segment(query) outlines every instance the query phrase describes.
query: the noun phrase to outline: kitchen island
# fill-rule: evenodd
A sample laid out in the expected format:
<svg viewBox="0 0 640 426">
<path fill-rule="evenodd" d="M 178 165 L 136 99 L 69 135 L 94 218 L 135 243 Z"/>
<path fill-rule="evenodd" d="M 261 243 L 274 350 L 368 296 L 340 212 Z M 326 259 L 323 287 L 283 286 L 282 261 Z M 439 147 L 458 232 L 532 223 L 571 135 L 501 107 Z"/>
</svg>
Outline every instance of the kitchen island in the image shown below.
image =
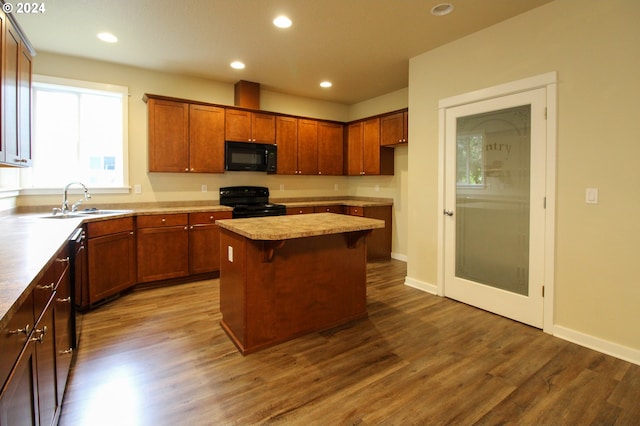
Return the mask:
<svg viewBox="0 0 640 426">
<path fill-rule="evenodd" d="M 381 220 L 330 213 L 318 213 L 303 215 L 263 217 L 255 218 L 219 220 L 215 223 L 221 228 L 220 249 L 221 254 L 220 297 L 221 325 L 242 354 L 247 354 L 311 332 L 323 330 L 357 319 L 366 317 L 366 236 L 372 229 L 383 228 L 386 223 Z"/>
</svg>

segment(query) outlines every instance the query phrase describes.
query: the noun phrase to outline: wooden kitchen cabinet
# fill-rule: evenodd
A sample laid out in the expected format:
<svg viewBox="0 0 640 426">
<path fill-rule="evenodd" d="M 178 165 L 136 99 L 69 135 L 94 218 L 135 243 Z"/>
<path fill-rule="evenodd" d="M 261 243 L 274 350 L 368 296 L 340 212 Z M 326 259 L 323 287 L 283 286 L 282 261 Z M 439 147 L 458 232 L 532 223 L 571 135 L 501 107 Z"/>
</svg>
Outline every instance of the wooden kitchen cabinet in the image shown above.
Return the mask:
<svg viewBox="0 0 640 426">
<path fill-rule="evenodd" d="M 87 223 L 87 258 L 88 270 L 87 291 L 83 292 L 83 299 L 75 302 L 82 308 L 86 308 L 106 298 L 114 295 L 133 286 L 136 282 L 136 259 L 134 225 L 133 218 L 127 217 Z"/>
<path fill-rule="evenodd" d="M 0 393 L 0 425 L 28 424 L 35 425 L 49 425 L 56 424 L 60 413 L 64 391 L 71 364 L 69 346 L 71 332 L 70 328 L 72 311 L 70 307 L 70 293 L 71 285 L 69 259 L 69 248 L 65 247 L 57 253 L 52 262 L 46 269 L 27 298 L 2 332 L 0 370 L 2 387 Z"/>
<path fill-rule="evenodd" d="M 348 206 L 347 210 L 347 214 L 357 216 L 383 220 L 385 221 L 385 228 L 373 229 L 367 238 L 367 261 L 387 259 L 391 259 L 392 239 L 392 206 L 368 206 L 364 207 L 356 206 Z"/>
<path fill-rule="evenodd" d="M 343 175 L 344 151 L 344 127 L 342 124 L 320 121 L 318 124 L 318 139 L 317 143 L 318 149 L 318 155 L 317 159 L 318 165 L 318 174 L 323 175 Z"/>
<path fill-rule="evenodd" d="M 393 175 L 394 171 L 394 153 L 392 148 L 385 147 L 381 147 L 380 142 L 380 116 L 370 119 L 349 124 L 347 132 L 347 175 Z"/>
<path fill-rule="evenodd" d="M 24 167 L 30 167 L 32 160 L 31 142 L 32 62 L 33 51 L 18 26 L 6 15 L 0 13 L 0 29 L 2 45 L 0 47 L 2 54 L 1 89 L 1 104 L 2 124 L 0 148 L 0 163 L 11 166 Z"/>
<path fill-rule="evenodd" d="M 224 108 L 151 97 L 147 95 L 149 136 L 149 172 L 156 172 L 224 173 L 224 125 L 225 115 Z"/>
<path fill-rule="evenodd" d="M 314 206 L 313 211 L 315 213 L 329 213 L 344 214 L 345 211 L 344 206 L 340 205 L 325 205 L 323 206 Z"/>
<path fill-rule="evenodd" d="M 189 276 L 189 260 L 188 255 L 189 243 L 188 216 L 187 212 L 178 214 L 156 215 L 137 216 L 137 281 L 140 283 L 156 281 Z"/>
<path fill-rule="evenodd" d="M 188 254 L 189 262 L 189 273 L 192 275 L 216 272 L 220 270 L 220 230 L 215 221 L 221 219 L 232 219 L 232 212 L 198 212 L 189 214 L 189 250 Z"/>
<path fill-rule="evenodd" d="M 225 108 L 225 139 L 231 141 L 249 142 L 273 144 L 276 143 L 276 118 L 274 114 L 255 112 L 232 108 Z"/>
<path fill-rule="evenodd" d="M 381 119 L 381 129 L 380 133 L 381 137 L 380 144 L 383 146 L 393 146 L 408 143 L 408 111 L 406 110 L 382 116 Z"/>
<path fill-rule="evenodd" d="M 281 174 L 290 175 L 297 174 L 298 170 L 298 121 L 295 117 L 283 116 L 276 117 L 276 140 L 278 157 L 277 158 L 277 174 Z"/>
<path fill-rule="evenodd" d="M 297 157 L 298 169 L 298 174 L 303 175 L 318 175 L 318 123 L 316 120 L 304 119 L 298 119 L 298 153 Z"/>
<path fill-rule="evenodd" d="M 288 215 L 303 214 L 309 214 L 314 213 L 314 207 L 312 206 L 308 206 L 304 207 L 287 207 L 286 210 L 286 214 Z"/>
</svg>

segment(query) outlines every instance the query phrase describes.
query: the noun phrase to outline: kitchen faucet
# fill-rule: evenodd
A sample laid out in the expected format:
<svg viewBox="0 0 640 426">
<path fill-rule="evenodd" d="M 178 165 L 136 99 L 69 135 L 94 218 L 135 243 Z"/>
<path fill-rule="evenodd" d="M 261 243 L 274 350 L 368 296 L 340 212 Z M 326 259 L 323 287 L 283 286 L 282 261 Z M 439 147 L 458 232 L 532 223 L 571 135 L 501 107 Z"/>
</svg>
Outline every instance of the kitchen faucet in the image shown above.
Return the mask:
<svg viewBox="0 0 640 426">
<path fill-rule="evenodd" d="M 65 215 L 69 213 L 68 192 L 69 187 L 73 185 L 78 185 L 82 187 L 84 191 L 84 200 L 80 200 L 73 204 L 71 208 L 71 212 L 76 212 L 79 205 L 85 200 L 89 200 L 91 197 L 86 186 L 80 182 L 71 182 L 65 186 L 63 193 L 63 199 L 62 203 L 61 208 L 53 208 L 53 215 L 59 212 Z"/>
</svg>

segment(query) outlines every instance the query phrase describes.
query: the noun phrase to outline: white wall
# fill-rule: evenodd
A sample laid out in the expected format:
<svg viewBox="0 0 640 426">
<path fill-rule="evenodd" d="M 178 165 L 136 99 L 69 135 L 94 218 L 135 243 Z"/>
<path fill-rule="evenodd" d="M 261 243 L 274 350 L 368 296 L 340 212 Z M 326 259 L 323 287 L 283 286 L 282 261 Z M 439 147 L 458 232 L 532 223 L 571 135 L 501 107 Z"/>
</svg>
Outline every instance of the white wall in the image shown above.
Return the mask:
<svg viewBox="0 0 640 426">
<path fill-rule="evenodd" d="M 448 97 L 556 70 L 559 78 L 557 177 L 555 315 L 557 330 L 562 329 L 622 348 L 628 348 L 640 361 L 640 282 L 636 268 L 640 238 L 640 198 L 637 186 L 640 175 L 637 160 L 640 156 L 640 126 L 638 102 L 640 98 L 640 27 L 636 22 L 640 14 L 640 2 L 633 0 L 557 0 L 529 12 L 416 57 L 410 63 L 409 106 L 412 118 L 409 131 L 409 144 L 408 277 L 419 282 L 435 284 L 437 280 L 437 219 L 441 213 L 437 211 L 438 129 L 438 101 Z M 592 205 L 585 204 L 585 190 L 588 186 L 600 189 L 600 204 Z"/>
</svg>

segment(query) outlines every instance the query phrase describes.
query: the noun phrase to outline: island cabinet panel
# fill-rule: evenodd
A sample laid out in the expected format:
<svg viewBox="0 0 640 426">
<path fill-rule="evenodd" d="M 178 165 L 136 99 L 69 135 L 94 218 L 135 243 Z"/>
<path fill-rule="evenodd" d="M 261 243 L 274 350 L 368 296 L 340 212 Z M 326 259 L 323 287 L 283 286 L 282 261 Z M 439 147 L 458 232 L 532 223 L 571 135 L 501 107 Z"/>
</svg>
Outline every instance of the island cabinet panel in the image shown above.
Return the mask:
<svg viewBox="0 0 640 426">
<path fill-rule="evenodd" d="M 366 317 L 366 232 L 342 233 L 276 241 L 262 241 L 248 239 L 222 228 L 221 243 L 222 259 L 220 285 L 220 305 L 223 318 L 222 326 L 242 353 L 246 354 L 311 332 L 327 329 L 355 319 Z"/>
<path fill-rule="evenodd" d="M 39 424 L 39 413 L 36 353 L 36 341 L 28 341 L 16 363 L 10 378 L 2 390 L 0 397 L 0 425 L 32 425 L 34 426 Z"/>
<path fill-rule="evenodd" d="M 189 236 L 188 225 L 188 214 L 178 214 L 137 216 L 137 266 L 139 283 L 170 279 L 171 278 L 184 277 L 189 275 L 188 245 Z"/>
<path fill-rule="evenodd" d="M 232 212 L 199 212 L 189 214 L 189 271 L 191 275 L 215 272 L 220 270 L 220 232 L 219 227 L 214 222 L 219 219 L 232 219 Z"/>
<path fill-rule="evenodd" d="M 129 217 L 87 223 L 87 267 L 88 271 L 86 283 L 87 289 L 81 293 L 81 299 L 76 298 L 76 304 L 83 309 L 133 286 L 136 279 L 136 259 L 134 225 L 133 218 Z"/>
</svg>

